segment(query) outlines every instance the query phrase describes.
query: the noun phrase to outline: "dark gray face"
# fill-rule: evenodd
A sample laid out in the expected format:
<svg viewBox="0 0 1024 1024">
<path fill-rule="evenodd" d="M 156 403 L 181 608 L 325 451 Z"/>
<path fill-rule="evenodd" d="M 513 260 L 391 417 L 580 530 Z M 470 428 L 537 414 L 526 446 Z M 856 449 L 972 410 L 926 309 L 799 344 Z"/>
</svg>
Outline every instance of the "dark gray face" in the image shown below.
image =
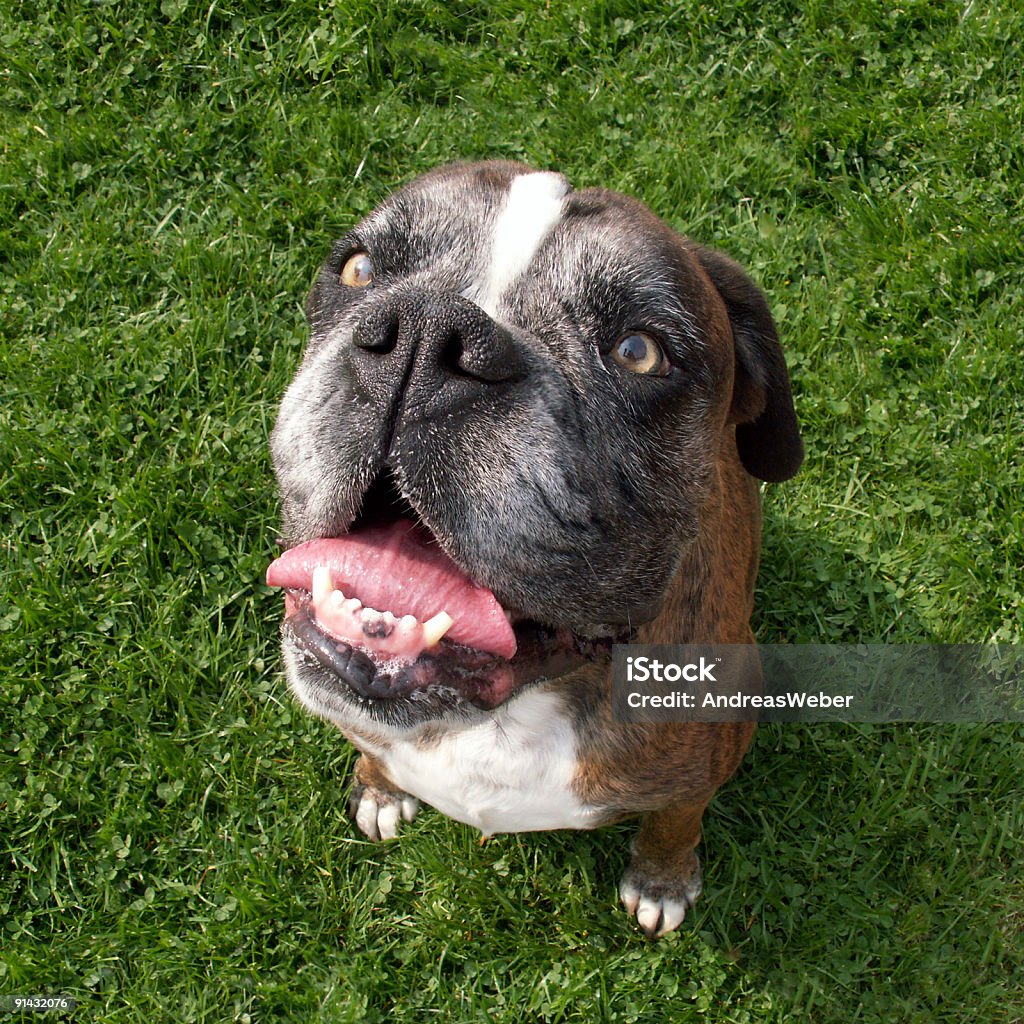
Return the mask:
<svg viewBox="0 0 1024 1024">
<path fill-rule="evenodd" d="M 730 303 L 709 283 L 698 251 L 632 199 L 600 190 L 573 192 L 561 176 L 493 163 L 441 168 L 397 193 L 335 245 L 308 300 L 311 339 L 301 368 L 284 398 L 271 442 L 289 544 L 342 535 L 377 519 L 406 515 L 422 525 L 473 581 L 490 590 L 516 623 L 525 619 L 584 637 L 615 636 L 654 617 L 685 548 L 697 534 L 699 511 L 709 492 L 727 418 L 737 402 L 733 392 L 737 346 L 752 419 L 763 409 L 766 381 L 757 378 L 759 360 L 732 337 Z"/>
<path fill-rule="evenodd" d="M 305 361 L 283 402 L 272 442 L 289 543 L 340 534 L 351 527 L 368 486 L 389 469 L 399 492 L 456 562 L 514 611 L 590 634 L 644 622 L 655 613 L 683 546 L 692 538 L 717 451 L 732 375 L 731 341 L 706 336 L 708 291 L 680 241 L 631 200 L 597 191 L 566 194 L 556 222 L 510 276 L 492 265 L 495 231 L 509 201 L 509 183 L 522 169 L 490 166 L 430 175 L 397 194 L 336 245 L 308 300 L 312 335 Z M 635 331 L 655 338 L 671 365 L 666 376 L 646 375 L 624 367 L 612 357 L 616 344 Z M 363 288 L 345 286 L 338 277 L 348 256 L 363 250 L 373 263 L 373 284 Z M 528 200 L 512 213 L 528 245 L 537 238 L 529 219 L 539 215 Z M 494 320 L 464 296 L 485 301 Z"/>
</svg>

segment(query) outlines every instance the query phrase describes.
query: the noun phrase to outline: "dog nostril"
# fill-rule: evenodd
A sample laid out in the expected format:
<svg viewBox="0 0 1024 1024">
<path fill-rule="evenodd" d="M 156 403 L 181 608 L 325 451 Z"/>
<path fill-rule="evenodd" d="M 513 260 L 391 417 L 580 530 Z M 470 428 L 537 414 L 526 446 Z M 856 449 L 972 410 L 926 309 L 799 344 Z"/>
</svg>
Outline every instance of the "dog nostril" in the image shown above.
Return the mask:
<svg viewBox="0 0 1024 1024">
<path fill-rule="evenodd" d="M 444 330 L 439 339 L 437 349 L 440 365 L 450 372 L 462 373 L 464 370 L 461 364 L 465 349 L 465 343 L 462 333 L 458 327 L 453 326 Z"/>
<path fill-rule="evenodd" d="M 366 351 L 382 354 L 390 353 L 396 348 L 401 334 L 401 318 L 397 311 L 386 311 L 384 315 L 371 317 L 362 323 L 353 333 L 353 344 Z"/>
</svg>

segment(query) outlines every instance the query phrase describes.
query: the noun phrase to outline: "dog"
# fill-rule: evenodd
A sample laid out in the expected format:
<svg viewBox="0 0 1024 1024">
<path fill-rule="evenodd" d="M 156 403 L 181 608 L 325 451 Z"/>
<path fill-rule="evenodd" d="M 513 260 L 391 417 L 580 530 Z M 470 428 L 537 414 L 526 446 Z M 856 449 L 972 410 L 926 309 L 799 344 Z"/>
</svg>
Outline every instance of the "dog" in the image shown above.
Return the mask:
<svg viewBox="0 0 1024 1024">
<path fill-rule="evenodd" d="M 698 845 L 702 815 L 713 794 L 738 768 L 756 726 L 747 722 L 626 725 L 612 716 L 610 654 L 614 643 L 753 643 L 750 620 L 760 545 L 760 481 L 782 481 L 795 474 L 804 456 L 787 369 L 766 299 L 735 262 L 678 234 L 634 198 L 593 187 L 575 191 L 563 175 L 506 162 L 444 165 L 400 188 L 334 246 L 307 300 L 310 339 L 301 364 L 281 403 L 270 445 L 283 508 L 284 550 L 268 571 L 268 584 L 285 589 L 283 652 L 289 685 L 303 706 L 335 724 L 359 750 L 349 811 L 364 835 L 389 840 L 424 802 L 484 833 L 593 828 L 638 815 L 641 820 L 619 893 L 625 908 L 651 938 L 677 928 L 701 891 Z"/>
</svg>

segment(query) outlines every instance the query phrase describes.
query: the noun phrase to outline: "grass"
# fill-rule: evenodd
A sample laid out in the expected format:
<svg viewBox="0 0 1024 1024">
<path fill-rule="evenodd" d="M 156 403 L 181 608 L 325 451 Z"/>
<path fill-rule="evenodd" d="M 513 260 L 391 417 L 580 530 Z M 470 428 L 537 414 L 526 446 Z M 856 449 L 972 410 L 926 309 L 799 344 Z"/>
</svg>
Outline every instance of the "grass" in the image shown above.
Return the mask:
<svg viewBox="0 0 1024 1024">
<path fill-rule="evenodd" d="M 261 584 L 277 521 L 265 436 L 304 339 L 301 301 L 330 240 L 413 173 L 452 158 L 514 157 L 636 194 L 692 236 L 731 251 L 769 292 L 791 364 L 809 459 L 796 481 L 769 489 L 757 626 L 763 640 L 1021 641 L 1024 628 L 1022 171 L 1020 10 L 1006 0 L 803 3 L 437 2 L 257 5 L 249 0 L 16 4 L 0 3 L 0 506 L 4 559 L 0 566 L 0 807 L 4 808 L 0 993 L 76 995 L 75 1019 L 105 1021 L 721 1021 L 1021 1022 L 1024 908 L 1020 726 L 777 726 L 763 729 L 738 779 L 721 793 L 706 821 L 706 896 L 681 932 L 648 945 L 614 904 L 630 828 L 487 841 L 429 811 L 387 848 L 361 842 L 343 814 L 351 752 L 290 702 L 276 655 L 279 598 Z"/>
</svg>

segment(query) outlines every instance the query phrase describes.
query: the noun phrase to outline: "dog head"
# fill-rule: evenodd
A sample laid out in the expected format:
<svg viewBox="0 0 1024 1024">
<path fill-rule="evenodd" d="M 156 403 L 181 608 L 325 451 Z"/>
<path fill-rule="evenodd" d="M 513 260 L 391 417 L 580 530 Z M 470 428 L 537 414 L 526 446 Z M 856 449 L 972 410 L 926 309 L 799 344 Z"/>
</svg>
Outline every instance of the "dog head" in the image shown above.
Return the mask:
<svg viewBox="0 0 1024 1024">
<path fill-rule="evenodd" d="M 471 716 L 494 709 L 525 683 L 568 673 L 656 615 L 683 554 L 701 530 L 701 515 L 726 449 L 756 478 L 781 481 L 794 473 L 803 458 L 786 368 L 765 299 L 735 263 L 676 234 L 635 199 L 599 189 L 573 191 L 562 175 L 494 162 L 438 168 L 398 191 L 333 247 L 308 300 L 310 339 L 302 365 L 284 398 L 271 442 L 289 548 L 268 575 L 288 592 L 284 643 L 291 685 L 310 708 L 344 726 L 369 719 L 403 728 L 448 715 Z M 434 638 L 452 620 L 444 640 Z"/>
</svg>

